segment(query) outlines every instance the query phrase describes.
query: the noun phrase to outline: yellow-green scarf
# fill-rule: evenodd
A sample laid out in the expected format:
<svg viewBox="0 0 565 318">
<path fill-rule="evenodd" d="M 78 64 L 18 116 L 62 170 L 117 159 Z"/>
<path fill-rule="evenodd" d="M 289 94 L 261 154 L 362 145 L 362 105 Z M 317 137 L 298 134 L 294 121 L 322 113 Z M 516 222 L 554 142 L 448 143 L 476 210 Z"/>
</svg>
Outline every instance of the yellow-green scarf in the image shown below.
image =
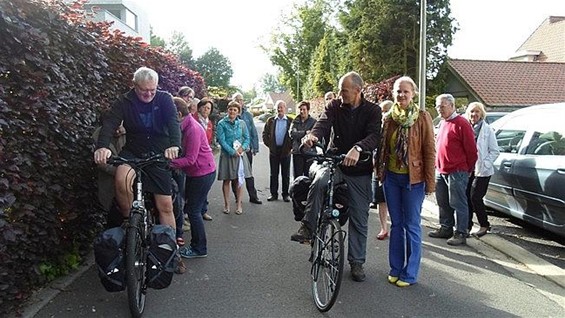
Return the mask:
<svg viewBox="0 0 565 318">
<path fill-rule="evenodd" d="M 415 123 L 418 118 L 419 114 L 419 107 L 411 101 L 407 108 L 408 109 L 402 109 L 398 103 L 394 103 L 391 109 L 390 114 L 391 118 L 397 123 L 399 124 L 397 135 L 397 141 L 395 147 L 395 153 L 398 159 L 399 168 L 403 165 L 408 167 L 408 136 L 409 128 Z"/>
</svg>

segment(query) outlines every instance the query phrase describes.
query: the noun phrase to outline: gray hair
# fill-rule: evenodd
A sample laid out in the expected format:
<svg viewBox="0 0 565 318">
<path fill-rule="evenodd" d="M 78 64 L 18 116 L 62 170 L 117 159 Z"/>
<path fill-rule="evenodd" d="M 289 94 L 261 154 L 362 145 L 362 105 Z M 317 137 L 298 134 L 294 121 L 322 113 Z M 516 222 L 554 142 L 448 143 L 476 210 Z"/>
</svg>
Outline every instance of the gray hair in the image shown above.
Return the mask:
<svg viewBox="0 0 565 318">
<path fill-rule="evenodd" d="M 193 89 L 191 87 L 187 86 L 182 86 L 178 91 L 177 95 L 181 97 L 185 97 L 192 93 L 194 95 L 195 93 Z"/>
<path fill-rule="evenodd" d="M 403 76 L 399 78 L 394 82 L 393 87 L 392 93 L 394 98 L 396 98 L 398 94 L 397 92 L 401 83 L 407 83 L 411 85 L 415 96 L 419 94 L 419 92 L 418 88 L 416 84 L 412 78 L 408 76 Z"/>
<path fill-rule="evenodd" d="M 150 81 L 154 81 L 158 83 L 159 77 L 157 72 L 147 67 L 139 67 L 134 73 L 133 78 L 133 82 L 138 84 L 142 82 Z"/>
<path fill-rule="evenodd" d="M 442 94 L 436 97 L 436 106 L 440 105 L 443 100 L 444 102 L 444 100 L 448 102 L 453 106 L 455 105 L 455 98 L 450 94 Z"/>
<path fill-rule="evenodd" d="M 479 102 L 473 102 L 468 105 L 468 106 L 465 113 L 467 119 L 470 119 L 471 117 L 471 111 L 475 109 L 478 109 L 480 116 L 481 119 L 485 119 L 487 115 L 486 112 L 484 105 L 485 104 L 483 104 Z"/>
<path fill-rule="evenodd" d="M 339 85 L 341 88 L 341 84 L 346 78 L 350 78 L 353 85 L 357 87 L 361 90 L 362 90 L 364 86 L 364 82 L 361 76 L 357 73 L 353 71 L 351 71 L 342 76 L 339 81 L 340 85 Z"/>
</svg>

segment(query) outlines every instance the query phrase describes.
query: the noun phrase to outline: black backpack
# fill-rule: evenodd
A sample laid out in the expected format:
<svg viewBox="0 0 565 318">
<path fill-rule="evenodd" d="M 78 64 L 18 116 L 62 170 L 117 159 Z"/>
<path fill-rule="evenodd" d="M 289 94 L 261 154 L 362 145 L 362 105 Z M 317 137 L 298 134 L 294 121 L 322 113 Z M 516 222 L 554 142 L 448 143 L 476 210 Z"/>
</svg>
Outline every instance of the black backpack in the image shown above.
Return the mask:
<svg viewBox="0 0 565 318">
<path fill-rule="evenodd" d="M 348 220 L 349 216 L 349 199 L 350 201 L 348 187 L 347 183 L 344 181 L 334 185 L 334 208 L 340 212 L 339 217 L 340 226 L 344 226 Z"/>
<path fill-rule="evenodd" d="M 94 251 L 95 261 L 98 271 L 98 275 L 104 288 L 109 292 L 115 292 L 124 290 L 126 286 L 125 283 L 126 278 L 125 271 L 125 257 L 124 253 L 125 241 L 125 230 L 120 227 L 115 227 L 104 231 L 97 236 L 94 242 Z"/>
<path fill-rule="evenodd" d="M 306 176 L 301 176 L 294 179 L 290 187 L 289 191 L 293 204 L 293 209 L 294 217 L 295 221 L 301 221 L 304 216 L 304 212 L 311 183 L 311 179 Z"/>
<path fill-rule="evenodd" d="M 153 225 L 151 233 L 151 244 L 149 248 L 147 259 L 147 286 L 154 289 L 162 289 L 168 287 L 171 283 L 176 265 L 179 260 L 178 249 L 175 237 L 176 237 L 175 232 L 169 225 Z"/>
</svg>

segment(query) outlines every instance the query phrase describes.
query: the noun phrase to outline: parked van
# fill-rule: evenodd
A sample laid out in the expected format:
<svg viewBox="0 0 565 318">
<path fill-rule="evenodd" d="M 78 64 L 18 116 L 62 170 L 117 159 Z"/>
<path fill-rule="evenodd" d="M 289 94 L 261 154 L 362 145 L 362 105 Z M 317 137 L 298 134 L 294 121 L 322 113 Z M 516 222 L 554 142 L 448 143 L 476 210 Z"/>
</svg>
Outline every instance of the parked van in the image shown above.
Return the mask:
<svg viewBox="0 0 565 318">
<path fill-rule="evenodd" d="M 558 234 L 565 237 L 565 103 L 532 106 L 517 110 L 495 121 L 491 125 L 495 132 L 500 151 L 500 155 L 494 163 L 495 173 L 491 178 L 487 193 L 484 199 L 487 206 Z"/>
</svg>

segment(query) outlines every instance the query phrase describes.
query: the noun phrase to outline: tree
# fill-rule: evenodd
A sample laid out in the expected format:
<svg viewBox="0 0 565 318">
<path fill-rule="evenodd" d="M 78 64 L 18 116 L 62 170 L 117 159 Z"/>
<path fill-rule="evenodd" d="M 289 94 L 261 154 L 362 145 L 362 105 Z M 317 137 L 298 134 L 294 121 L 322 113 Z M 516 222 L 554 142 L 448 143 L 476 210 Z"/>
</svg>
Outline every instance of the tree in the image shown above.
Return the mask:
<svg viewBox="0 0 565 318">
<path fill-rule="evenodd" d="M 185 38 L 184 34 L 178 31 L 174 31 L 168 44 L 167 45 L 167 49 L 174 53 L 174 54 L 178 55 L 180 61 L 185 65 L 191 69 L 195 69 L 194 68 L 195 63 L 193 57 L 193 52 Z"/>
<path fill-rule="evenodd" d="M 336 52 L 333 48 L 335 47 L 335 40 L 333 32 L 326 32 L 325 36 L 322 39 L 313 56 L 311 65 L 308 73 L 307 82 L 304 89 L 306 98 L 315 98 L 324 95 L 326 91 L 331 91 L 336 85 L 339 77 L 336 73 L 337 69 L 337 63 Z"/>
<path fill-rule="evenodd" d="M 153 29 L 151 26 L 150 31 L 150 45 L 154 47 L 158 47 L 165 48 L 166 44 L 165 40 L 162 38 L 153 33 Z"/>
<path fill-rule="evenodd" d="M 217 48 L 211 48 L 195 61 L 195 70 L 199 72 L 205 80 L 208 86 L 224 87 L 227 88 L 233 75 L 233 71 L 230 60 L 221 54 Z"/>
<path fill-rule="evenodd" d="M 286 91 L 286 88 L 281 84 L 276 76 L 272 74 L 264 74 L 262 78 L 261 79 L 261 90 L 264 92 L 275 92 L 280 93 Z"/>
</svg>

